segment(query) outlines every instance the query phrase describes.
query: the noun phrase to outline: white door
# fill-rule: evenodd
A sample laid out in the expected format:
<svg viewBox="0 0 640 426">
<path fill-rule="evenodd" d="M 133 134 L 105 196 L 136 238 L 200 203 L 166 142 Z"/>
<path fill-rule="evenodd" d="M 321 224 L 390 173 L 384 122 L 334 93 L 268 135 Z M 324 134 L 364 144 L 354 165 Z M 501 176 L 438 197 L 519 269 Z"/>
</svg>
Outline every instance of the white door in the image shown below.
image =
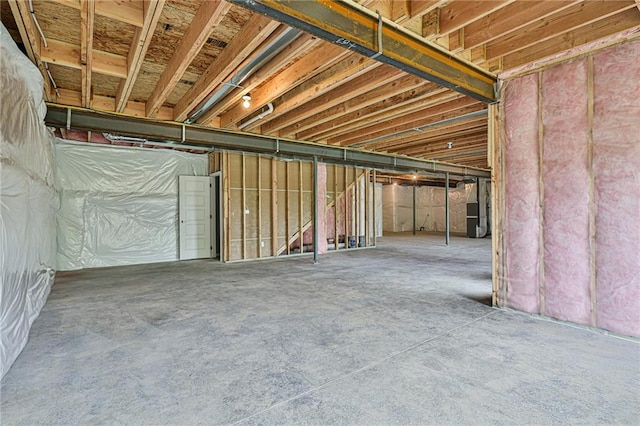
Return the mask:
<svg viewBox="0 0 640 426">
<path fill-rule="evenodd" d="M 210 181 L 209 176 L 179 176 L 179 215 L 180 225 L 179 229 L 180 247 L 180 260 L 203 258 L 211 258 L 211 227 Z"/>
</svg>

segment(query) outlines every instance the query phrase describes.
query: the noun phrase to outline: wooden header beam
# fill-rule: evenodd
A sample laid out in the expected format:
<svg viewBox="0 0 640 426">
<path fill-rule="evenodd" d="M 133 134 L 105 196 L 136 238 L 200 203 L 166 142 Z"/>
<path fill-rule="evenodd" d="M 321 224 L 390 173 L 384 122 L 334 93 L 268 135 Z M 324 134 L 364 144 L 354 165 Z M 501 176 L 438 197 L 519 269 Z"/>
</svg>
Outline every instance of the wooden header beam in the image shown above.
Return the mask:
<svg viewBox="0 0 640 426">
<path fill-rule="evenodd" d="M 349 1 L 325 0 L 291 1 L 275 0 L 229 0 L 230 2 L 268 16 L 276 20 L 381 62 L 386 63 L 407 72 L 437 83 L 481 101 L 491 103 L 496 101 L 494 86 L 497 78 L 492 74 L 484 71 L 446 51 L 415 36 L 382 17 L 377 17 L 358 5 Z"/>
</svg>

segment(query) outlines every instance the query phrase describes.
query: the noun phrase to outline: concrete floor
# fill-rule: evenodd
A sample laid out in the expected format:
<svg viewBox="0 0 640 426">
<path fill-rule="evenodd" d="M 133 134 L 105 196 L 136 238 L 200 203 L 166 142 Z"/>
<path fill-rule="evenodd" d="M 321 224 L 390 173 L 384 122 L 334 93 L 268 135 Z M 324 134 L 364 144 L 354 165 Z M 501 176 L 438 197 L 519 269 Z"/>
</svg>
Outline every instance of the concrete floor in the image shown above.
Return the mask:
<svg viewBox="0 0 640 426">
<path fill-rule="evenodd" d="M 60 273 L 44 311 L 34 324 L 29 343 L 2 383 L 1 420 L 2 425 L 69 424 L 456 424 L 640 424 L 640 344 L 636 341 L 490 307 L 490 241 L 455 238 L 447 248 L 440 236 L 385 236 L 377 249 L 325 254 L 317 266 L 307 257 L 224 265 L 209 261 L 193 261 Z"/>
</svg>

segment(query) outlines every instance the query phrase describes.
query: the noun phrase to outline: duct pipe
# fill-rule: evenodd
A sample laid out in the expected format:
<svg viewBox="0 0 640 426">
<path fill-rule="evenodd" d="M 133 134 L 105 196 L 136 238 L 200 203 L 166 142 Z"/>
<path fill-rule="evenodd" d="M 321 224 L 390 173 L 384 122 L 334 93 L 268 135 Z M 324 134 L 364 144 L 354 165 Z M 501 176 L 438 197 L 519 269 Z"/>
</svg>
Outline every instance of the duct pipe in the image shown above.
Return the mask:
<svg viewBox="0 0 640 426">
<path fill-rule="evenodd" d="M 245 81 L 248 77 L 263 66 L 280 52 L 301 34 L 301 31 L 291 28 L 287 28 L 283 33 L 267 46 L 253 59 L 242 68 L 228 81 L 223 83 L 222 87 L 217 91 L 195 112 L 184 122 L 189 123 L 193 123 L 212 107 L 219 102 L 232 91 L 236 88 L 241 87 L 241 83 Z"/>
<path fill-rule="evenodd" d="M 447 171 L 445 174 L 445 242 L 448 246 L 450 242 L 450 211 L 449 188 L 449 174 Z"/>
<path fill-rule="evenodd" d="M 261 113 L 245 122 L 241 123 L 238 127 L 238 130 L 242 130 L 246 127 L 252 124 L 257 121 L 262 119 L 273 112 L 274 111 L 274 107 L 272 103 L 271 102 L 267 104 L 267 110 Z"/>
</svg>

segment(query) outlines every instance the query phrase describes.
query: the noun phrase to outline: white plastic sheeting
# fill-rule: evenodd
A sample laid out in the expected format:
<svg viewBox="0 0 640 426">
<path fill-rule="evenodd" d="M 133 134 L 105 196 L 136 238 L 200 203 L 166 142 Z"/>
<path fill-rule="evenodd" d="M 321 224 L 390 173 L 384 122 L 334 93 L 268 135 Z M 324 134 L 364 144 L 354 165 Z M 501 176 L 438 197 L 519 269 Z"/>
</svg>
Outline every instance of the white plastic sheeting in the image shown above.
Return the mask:
<svg viewBox="0 0 640 426">
<path fill-rule="evenodd" d="M 383 221 L 384 231 L 391 232 L 405 232 L 413 230 L 413 186 L 393 185 L 385 185 L 382 190 L 383 212 Z M 445 232 L 445 189 L 441 187 L 416 186 L 416 230 L 424 229 L 429 232 Z M 456 233 L 466 233 L 466 210 L 467 194 L 474 185 L 465 185 L 461 184 L 457 188 L 449 190 L 450 208 L 450 231 Z"/>
<path fill-rule="evenodd" d="M 102 146 L 69 143 L 59 139 L 56 148 L 56 179 L 61 205 L 58 215 L 58 270 L 65 270 L 178 260 L 179 247 L 178 200 L 178 175 L 208 175 L 208 156 L 171 150 Z"/>
<path fill-rule="evenodd" d="M 54 188 L 52 137 L 45 126 L 43 120 L 46 109 L 42 97 L 43 80 L 37 69 L 18 49 L 5 28 L 0 25 L 0 56 L 1 62 L 0 83 L 0 315 L 0 360 L 2 377 L 7 372 L 26 343 L 30 327 L 44 305 L 54 279 L 55 259 L 55 212 L 57 200 Z"/>
</svg>

